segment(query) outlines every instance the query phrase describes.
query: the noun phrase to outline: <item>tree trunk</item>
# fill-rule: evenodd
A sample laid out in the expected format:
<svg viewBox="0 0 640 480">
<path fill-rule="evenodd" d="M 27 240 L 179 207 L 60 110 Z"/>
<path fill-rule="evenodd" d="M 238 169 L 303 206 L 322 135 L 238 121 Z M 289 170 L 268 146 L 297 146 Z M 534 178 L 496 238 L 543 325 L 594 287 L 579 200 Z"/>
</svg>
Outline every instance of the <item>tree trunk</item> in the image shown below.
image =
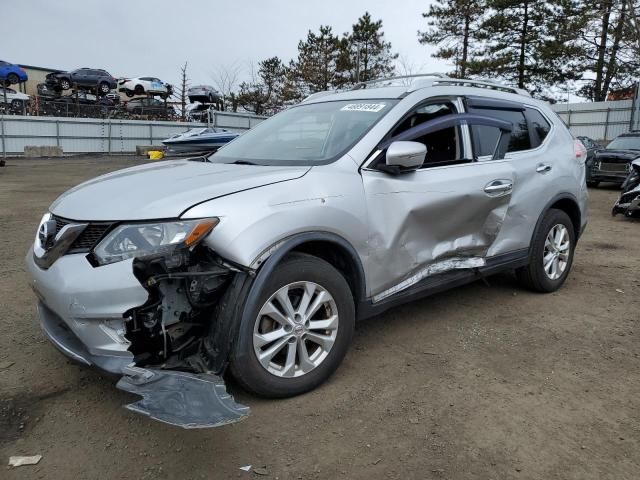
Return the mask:
<svg viewBox="0 0 640 480">
<path fill-rule="evenodd" d="M 616 73 L 617 67 L 617 57 L 619 50 L 621 41 L 623 34 L 626 21 L 626 10 L 627 4 L 623 1 L 619 18 L 614 33 L 614 39 L 611 51 L 603 81 L 601 95 L 605 101 L 610 87 L 611 82 Z"/>
<path fill-rule="evenodd" d="M 470 17 L 468 13 L 466 13 L 464 19 L 463 43 L 462 54 L 462 58 L 460 62 L 460 78 L 466 78 L 466 73 L 468 57 L 469 31 L 470 33 Z"/>
<path fill-rule="evenodd" d="M 610 17 L 612 6 L 612 1 L 607 2 L 603 2 L 603 12 L 601 24 L 601 28 L 600 41 L 598 45 L 598 57 L 596 65 L 596 78 L 594 86 L 594 101 L 604 101 L 602 88 L 603 86 L 603 78 L 605 63 L 605 58 L 607 46 Z"/>
<path fill-rule="evenodd" d="M 520 52 L 518 66 L 518 87 L 524 90 L 525 86 L 525 72 L 526 52 L 529 16 L 529 1 L 524 1 L 524 13 L 522 23 L 521 35 L 520 40 Z"/>
</svg>

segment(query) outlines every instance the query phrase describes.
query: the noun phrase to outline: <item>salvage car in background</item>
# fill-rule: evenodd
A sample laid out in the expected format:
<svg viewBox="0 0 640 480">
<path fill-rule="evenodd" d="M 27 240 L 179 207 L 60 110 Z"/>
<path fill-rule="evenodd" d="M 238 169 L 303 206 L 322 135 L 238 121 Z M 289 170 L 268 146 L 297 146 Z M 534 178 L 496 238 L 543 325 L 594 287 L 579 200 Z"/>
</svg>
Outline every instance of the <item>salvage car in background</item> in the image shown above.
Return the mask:
<svg viewBox="0 0 640 480">
<path fill-rule="evenodd" d="M 211 86 L 207 85 L 198 85 L 192 87 L 188 89 L 187 95 L 191 104 L 197 101 L 203 103 L 219 103 L 221 99 L 219 92 Z"/>
<path fill-rule="evenodd" d="M 135 95 L 142 95 L 146 94 L 155 95 L 159 95 L 164 98 L 166 98 L 170 96 L 172 92 L 172 86 L 169 84 L 155 77 L 137 77 L 135 78 L 123 78 L 118 81 L 119 91 L 124 92 L 128 97 L 132 97 Z"/>
<path fill-rule="evenodd" d="M 30 96 L 21 92 L 17 92 L 17 91 L 11 88 L 7 87 L 0 87 L 0 103 L 5 103 L 11 106 L 12 109 L 16 111 L 23 110 L 30 100 Z"/>
<path fill-rule="evenodd" d="M 176 114 L 173 107 L 160 100 L 153 98 L 136 98 L 126 102 L 126 110 L 134 113 L 143 114 L 159 114 L 166 113 L 170 115 Z"/>
<path fill-rule="evenodd" d="M 7 86 L 27 81 L 28 77 L 26 73 L 22 68 L 15 64 L 0 60 L 0 82 Z"/>
<path fill-rule="evenodd" d="M 57 91 L 64 91 L 72 88 L 91 89 L 102 95 L 108 94 L 111 90 L 116 88 L 117 82 L 113 76 L 103 69 L 85 68 L 82 68 L 67 72 L 50 73 L 46 77 L 46 82 L 47 86 Z"/>
<path fill-rule="evenodd" d="M 629 132 L 621 135 L 617 137 L 604 148 L 596 152 L 590 170 L 587 175 L 589 181 L 588 185 L 592 187 L 598 186 L 600 182 L 610 182 L 621 184 L 624 182 L 631 171 L 631 162 L 640 157 L 640 132 Z"/>
<path fill-rule="evenodd" d="M 588 137 L 584 136 L 578 136 L 577 139 L 580 140 L 585 147 L 587 152 L 586 163 L 585 161 L 586 171 L 586 181 L 588 186 L 595 186 L 591 179 L 591 170 L 596 153 L 604 148 L 604 147 L 596 142 L 592 139 Z"/>
<path fill-rule="evenodd" d="M 631 171 L 622 186 L 623 191 L 619 198 L 616 202 L 612 210 L 612 215 L 622 214 L 628 217 L 640 217 L 640 159 L 637 159 L 631 162 Z"/>
<path fill-rule="evenodd" d="M 476 280 L 503 270 L 514 270 L 522 284 L 537 292 L 554 292 L 564 284 L 571 268 L 576 244 L 586 224 L 585 149 L 547 105 L 514 88 L 487 82 L 422 75 L 408 82 L 406 77 L 362 84 L 352 91 L 319 93 L 259 124 L 210 156 L 138 166 L 92 179 L 62 194 L 43 216 L 26 259 L 44 335 L 68 357 L 121 376 L 117 387 L 145 397 L 128 408 L 166 422 L 187 427 L 224 425 L 246 416 L 248 410 L 228 396 L 221 376 L 227 369 L 245 389 L 271 398 L 297 395 L 319 386 L 338 368 L 351 342 L 356 319 L 368 318 L 404 302 Z"/>
</svg>

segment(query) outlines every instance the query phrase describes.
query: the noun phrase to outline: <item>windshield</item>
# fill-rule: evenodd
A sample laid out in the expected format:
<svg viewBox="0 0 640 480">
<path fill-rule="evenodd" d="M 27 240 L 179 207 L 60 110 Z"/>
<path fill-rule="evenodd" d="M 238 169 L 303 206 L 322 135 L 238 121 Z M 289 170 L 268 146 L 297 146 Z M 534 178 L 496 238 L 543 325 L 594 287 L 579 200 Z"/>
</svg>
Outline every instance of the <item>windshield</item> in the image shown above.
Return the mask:
<svg viewBox="0 0 640 480">
<path fill-rule="evenodd" d="M 640 150 L 640 136 L 631 136 L 627 137 L 619 137 L 615 139 L 607 145 L 606 149 L 629 150 Z"/>
<path fill-rule="evenodd" d="M 397 100 L 353 100 L 328 102 L 296 106 L 282 112 L 258 125 L 209 157 L 209 161 L 219 163 L 243 162 L 261 165 L 317 165 L 330 163 L 350 148 L 380 119 L 390 110 Z"/>
</svg>

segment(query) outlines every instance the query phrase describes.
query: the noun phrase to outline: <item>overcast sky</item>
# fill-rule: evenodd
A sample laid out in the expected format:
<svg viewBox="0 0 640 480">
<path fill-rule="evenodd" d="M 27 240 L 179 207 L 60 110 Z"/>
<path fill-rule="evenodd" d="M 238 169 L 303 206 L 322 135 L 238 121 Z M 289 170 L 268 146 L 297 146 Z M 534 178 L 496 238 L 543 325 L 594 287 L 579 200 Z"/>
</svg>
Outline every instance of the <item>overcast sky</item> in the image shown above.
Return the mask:
<svg viewBox="0 0 640 480">
<path fill-rule="evenodd" d="M 180 65 L 188 60 L 191 83 L 212 83 L 212 74 L 217 68 L 238 65 L 247 77 L 250 63 L 276 55 L 287 61 L 296 56 L 298 40 L 305 38 L 308 29 L 317 30 L 321 24 L 331 25 L 335 32 L 342 34 L 367 10 L 376 19 L 382 19 L 386 39 L 392 43 L 393 49 L 417 69 L 424 71 L 444 71 L 450 69 L 447 64 L 431 57 L 432 49 L 418 44 L 417 31 L 424 28 L 425 22 L 421 15 L 428 7 L 430 0 L 249 0 L 241 1 L 187 0 L 168 0 L 107 2 L 94 0 L 15 0 L 2 7 L 2 28 L 3 36 L 2 59 L 11 62 L 66 70 L 82 67 L 104 68 L 115 76 L 156 76 L 172 83 L 178 83 Z"/>
</svg>

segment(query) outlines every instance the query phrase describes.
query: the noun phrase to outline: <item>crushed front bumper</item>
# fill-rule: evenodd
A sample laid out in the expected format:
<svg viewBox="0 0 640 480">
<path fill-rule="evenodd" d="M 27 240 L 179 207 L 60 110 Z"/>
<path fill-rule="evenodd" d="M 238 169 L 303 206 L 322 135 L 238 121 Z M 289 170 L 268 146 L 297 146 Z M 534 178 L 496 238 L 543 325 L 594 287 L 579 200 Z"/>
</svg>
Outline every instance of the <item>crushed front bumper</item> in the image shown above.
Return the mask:
<svg viewBox="0 0 640 480">
<path fill-rule="evenodd" d="M 32 247 L 27 254 L 26 265 L 31 277 L 30 284 L 39 300 L 37 307 L 41 328 L 45 336 L 58 350 L 77 363 L 102 370 L 122 377 L 116 386 L 122 390 L 142 396 L 140 400 L 125 407 L 160 421 L 185 428 L 199 428 L 219 426 L 238 421 L 248 416 L 248 407 L 236 403 L 227 392 L 221 377 L 208 373 L 196 374 L 167 370 L 139 368 L 135 366 L 133 354 L 129 350 L 130 343 L 125 336 L 123 312 L 142 305 L 149 295 L 134 276 L 131 260 L 94 268 L 82 254 L 62 256 L 46 271 L 35 264 Z"/>
</svg>

